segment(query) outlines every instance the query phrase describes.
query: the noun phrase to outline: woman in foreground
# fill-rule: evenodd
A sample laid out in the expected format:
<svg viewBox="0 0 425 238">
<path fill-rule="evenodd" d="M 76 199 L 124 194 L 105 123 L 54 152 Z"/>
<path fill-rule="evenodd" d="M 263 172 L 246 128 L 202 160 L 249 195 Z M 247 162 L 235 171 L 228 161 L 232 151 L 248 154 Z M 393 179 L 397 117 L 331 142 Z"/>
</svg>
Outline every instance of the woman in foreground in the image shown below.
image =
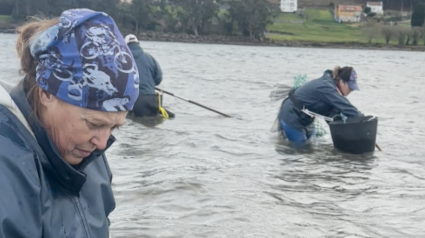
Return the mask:
<svg viewBox="0 0 425 238">
<path fill-rule="evenodd" d="M 16 47 L 21 63 L 21 71 L 25 76 L 9 95 L 0 85 L 0 237 L 56 237 L 109 237 L 109 223 L 108 216 L 116 206 L 111 186 L 112 175 L 104 152 L 114 143 L 113 130 L 125 122 L 127 112 L 132 109 L 138 95 L 138 73 L 133 57 L 115 23 L 107 14 L 86 9 L 71 9 L 62 13 L 59 19 L 35 21 L 22 26 L 18 31 L 19 35 Z"/>
</svg>

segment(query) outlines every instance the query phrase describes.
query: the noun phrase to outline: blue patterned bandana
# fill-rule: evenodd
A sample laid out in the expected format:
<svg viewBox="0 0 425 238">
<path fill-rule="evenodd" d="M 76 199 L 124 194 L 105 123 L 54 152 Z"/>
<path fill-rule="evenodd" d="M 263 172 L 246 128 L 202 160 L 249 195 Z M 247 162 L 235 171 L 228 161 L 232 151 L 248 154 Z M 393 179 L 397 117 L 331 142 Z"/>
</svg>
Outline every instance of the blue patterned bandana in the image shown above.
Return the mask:
<svg viewBox="0 0 425 238">
<path fill-rule="evenodd" d="M 59 23 L 40 34 L 30 45 L 31 53 L 38 62 L 36 73 L 37 84 L 44 90 L 54 95 L 61 100 L 77 106 L 89 109 L 112 112 L 117 111 L 127 111 L 132 109 L 139 93 L 139 77 L 138 70 L 133 57 L 115 23 L 106 13 L 98 12 L 87 9 L 73 9 L 62 12 Z"/>
</svg>

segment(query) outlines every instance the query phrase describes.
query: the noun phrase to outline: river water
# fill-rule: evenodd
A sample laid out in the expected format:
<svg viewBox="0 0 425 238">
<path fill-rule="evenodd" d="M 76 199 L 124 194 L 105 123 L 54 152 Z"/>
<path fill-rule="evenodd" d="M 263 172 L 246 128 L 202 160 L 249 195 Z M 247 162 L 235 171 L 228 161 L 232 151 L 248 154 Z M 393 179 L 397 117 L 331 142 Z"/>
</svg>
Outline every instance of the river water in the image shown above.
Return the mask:
<svg viewBox="0 0 425 238">
<path fill-rule="evenodd" d="M 425 150 L 422 144 L 425 140 L 424 110 L 425 72 L 423 65 L 425 54 L 416 52 L 239 46 L 191 44 L 156 42 L 141 42 L 142 47 L 156 58 L 165 73 L 161 88 L 231 115 L 227 118 L 167 95 L 164 96 L 164 106 L 176 114 L 176 118 L 167 120 L 155 127 L 129 118 L 124 127 L 114 133 L 118 140 L 107 153 L 114 176 L 113 185 L 117 206 L 110 217 L 112 237 L 344 237 L 425 237 Z M 360 91 L 351 94 L 348 99 L 365 114 L 377 116 L 379 120 L 377 142 L 384 151 L 368 155 L 348 155 L 335 150 L 329 134 L 314 142 L 311 150 L 298 153 L 279 141 L 271 130 L 280 102 L 271 103 L 268 96 L 276 83 L 292 84 L 294 75 L 306 74 L 309 80 L 320 77 L 325 70 L 336 66 L 353 65 L 358 73 Z M 1 67 L 0 78 L 14 82 L 18 80 L 19 63 L 13 49 L 16 35 L 0 34 Z"/>
</svg>

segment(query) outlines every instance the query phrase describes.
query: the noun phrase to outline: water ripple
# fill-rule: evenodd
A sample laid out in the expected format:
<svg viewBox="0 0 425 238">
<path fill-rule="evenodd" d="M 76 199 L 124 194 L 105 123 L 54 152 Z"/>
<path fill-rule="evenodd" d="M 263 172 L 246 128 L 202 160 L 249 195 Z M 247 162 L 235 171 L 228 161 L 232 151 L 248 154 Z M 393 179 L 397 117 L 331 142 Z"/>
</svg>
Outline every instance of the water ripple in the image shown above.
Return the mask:
<svg viewBox="0 0 425 238">
<path fill-rule="evenodd" d="M 128 118 L 126 125 L 114 133 L 118 140 L 107 153 L 113 174 L 113 186 L 117 207 L 110 217 L 112 237 L 245 237 L 321 237 L 424 237 L 425 211 L 425 150 L 421 144 L 425 139 L 423 82 L 425 73 L 422 69 L 425 55 L 416 52 L 298 48 L 289 48 L 142 42 L 141 46 L 158 60 L 164 72 L 164 79 L 161 88 L 228 114 L 235 118 L 225 118 L 217 114 L 164 94 L 164 106 L 177 114 L 175 119 L 157 122 Z M 291 83 L 297 74 L 307 74 L 308 79 L 320 77 L 325 69 L 338 65 L 353 65 L 358 72 L 360 91 L 353 93 L 349 98 L 362 112 L 378 116 L 379 121 L 377 142 L 385 151 L 363 156 L 348 155 L 335 150 L 329 135 L 317 141 L 304 151 L 296 151 L 278 139 L 270 131 L 280 103 L 270 103 L 268 96 L 276 83 Z M 1 79 L 17 82 L 20 78 L 18 74 L 19 64 L 13 49 L 16 36 L 1 34 L 0 47 L 3 53 L 0 63 L 2 67 Z"/>
</svg>

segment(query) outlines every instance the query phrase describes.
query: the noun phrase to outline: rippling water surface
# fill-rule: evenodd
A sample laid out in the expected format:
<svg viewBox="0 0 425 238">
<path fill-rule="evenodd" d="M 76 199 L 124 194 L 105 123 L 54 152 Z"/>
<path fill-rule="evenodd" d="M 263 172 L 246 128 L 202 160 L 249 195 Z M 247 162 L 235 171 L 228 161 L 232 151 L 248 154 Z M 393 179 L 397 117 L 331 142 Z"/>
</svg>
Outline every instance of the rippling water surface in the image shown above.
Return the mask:
<svg viewBox="0 0 425 238">
<path fill-rule="evenodd" d="M 117 206 L 111 216 L 113 237 L 353 237 L 425 237 L 425 150 L 422 145 L 425 141 L 424 111 L 425 71 L 423 64 L 425 57 L 424 53 L 389 51 L 260 47 L 148 42 L 141 42 L 142 47 L 157 59 L 165 73 L 161 88 L 231 115 L 227 118 L 167 95 L 164 96 L 164 105 L 178 116 L 174 119 L 166 121 L 154 127 L 129 118 L 125 127 L 115 133 L 118 140 L 107 154 L 114 174 L 113 183 Z M 377 116 L 379 120 L 377 141 L 384 151 L 365 156 L 347 155 L 334 150 L 329 134 L 314 143 L 310 151 L 298 153 L 279 142 L 274 134 L 269 131 L 275 119 L 279 103 L 270 103 L 268 96 L 276 83 L 291 83 L 297 74 L 307 74 L 308 79 L 314 79 L 335 65 L 352 65 L 358 71 L 360 91 L 352 93 L 349 98 L 363 113 Z M 15 35 L 0 34 L 1 66 L 0 78 L 15 82 L 21 78 L 17 74 L 19 63 L 13 50 Z"/>
</svg>

